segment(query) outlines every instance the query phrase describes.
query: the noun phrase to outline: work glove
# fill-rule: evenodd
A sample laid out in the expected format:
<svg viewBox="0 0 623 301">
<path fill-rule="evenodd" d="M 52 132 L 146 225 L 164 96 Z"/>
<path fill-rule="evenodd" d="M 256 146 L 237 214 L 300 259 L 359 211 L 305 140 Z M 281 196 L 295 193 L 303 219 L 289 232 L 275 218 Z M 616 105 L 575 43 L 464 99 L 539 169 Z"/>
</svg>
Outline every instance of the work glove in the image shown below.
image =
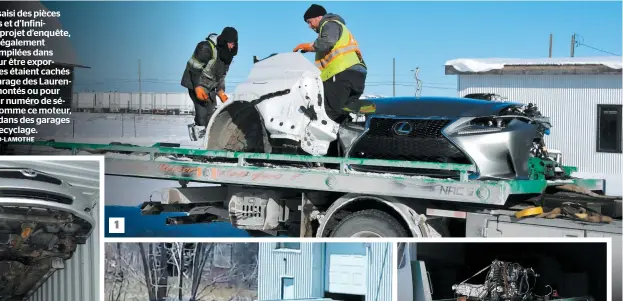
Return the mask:
<svg viewBox="0 0 623 301">
<path fill-rule="evenodd" d="M 228 100 L 228 97 L 223 90 L 219 90 L 217 94 L 223 104 L 224 103 Z"/>
<path fill-rule="evenodd" d="M 313 45 L 313 43 L 303 43 L 298 45 L 294 48 L 293 52 L 298 52 L 298 50 L 301 50 L 302 53 L 308 52 L 312 52 L 314 50 Z"/>
<path fill-rule="evenodd" d="M 197 86 L 194 90 L 198 99 L 204 101 L 205 101 L 208 99 L 208 95 L 206 91 L 203 87 L 199 86 Z"/>
</svg>

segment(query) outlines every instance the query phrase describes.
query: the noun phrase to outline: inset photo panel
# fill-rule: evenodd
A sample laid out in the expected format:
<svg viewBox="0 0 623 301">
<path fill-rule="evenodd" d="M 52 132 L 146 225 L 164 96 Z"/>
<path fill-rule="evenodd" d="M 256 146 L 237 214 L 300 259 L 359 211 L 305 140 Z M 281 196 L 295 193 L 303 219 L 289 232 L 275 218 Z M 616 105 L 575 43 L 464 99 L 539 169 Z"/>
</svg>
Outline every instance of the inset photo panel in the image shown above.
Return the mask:
<svg viewBox="0 0 623 301">
<path fill-rule="evenodd" d="M 243 6 L 233 1 L 1 1 L 0 14 L 7 44 L 0 52 L 9 59 L 0 60 L 0 155 L 102 155 L 106 157 L 105 238 L 232 238 L 264 236 L 334 238 L 366 237 L 389 238 L 485 237 L 514 236 L 567 237 L 623 236 L 623 172 L 623 117 L 620 44 L 621 4 L 611 0 L 583 3 L 528 1 L 484 1 L 478 4 L 441 1 L 359 1 L 354 11 L 352 1 L 324 3 L 249 1 Z M 220 23 L 189 17 L 195 11 L 233 12 Z M 514 21 L 491 24 L 490 18 L 476 18 L 464 23 L 462 16 L 480 16 L 484 10 Z M 595 19 L 578 15 L 599 16 L 599 30 L 595 30 Z M 393 44 L 377 43 L 380 35 Z M 275 40 L 261 39 L 274 31 Z M 405 17 L 406 13 L 418 12 L 417 18 Z M 460 13 L 461 17 L 449 17 L 448 11 Z M 372 19 L 378 32 L 369 30 Z M 538 32 L 524 28 L 548 28 Z"/>
<path fill-rule="evenodd" d="M 54 156 L 42 157 L 0 156 L 0 301 L 93 301 L 100 300 L 100 251 L 101 247 L 100 218 L 100 202 L 102 193 L 104 161 L 103 157 L 89 156 Z"/>
<path fill-rule="evenodd" d="M 292 241 L 240 242 L 231 243 L 217 242 L 172 241 L 148 242 L 107 242 L 105 246 L 105 301 L 139 301 L 152 300 L 197 301 L 201 300 L 220 301 L 263 301 L 272 300 L 325 301 L 392 301 L 394 266 L 394 244 L 390 242 L 296 242 Z"/>
<path fill-rule="evenodd" d="M 524 241 L 492 241 L 488 240 L 480 242 L 434 242 L 398 243 L 397 267 L 398 271 L 397 288 L 398 301 L 465 301 L 469 300 L 488 301 L 501 301 L 524 300 L 538 301 L 555 300 L 577 301 L 620 300 L 620 285 L 617 290 L 611 286 L 616 282 L 621 283 L 621 277 L 611 277 L 613 263 L 609 250 L 610 238 L 584 240 Z"/>
</svg>

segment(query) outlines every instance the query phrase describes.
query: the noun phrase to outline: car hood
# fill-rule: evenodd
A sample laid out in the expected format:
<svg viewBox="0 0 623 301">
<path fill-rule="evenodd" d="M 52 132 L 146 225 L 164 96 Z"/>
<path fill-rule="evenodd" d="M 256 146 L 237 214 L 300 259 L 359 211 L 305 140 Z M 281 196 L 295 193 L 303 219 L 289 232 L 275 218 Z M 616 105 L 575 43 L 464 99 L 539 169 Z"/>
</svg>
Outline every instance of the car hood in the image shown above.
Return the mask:
<svg viewBox="0 0 623 301">
<path fill-rule="evenodd" d="M 368 100 L 376 104 L 376 115 L 419 117 L 427 118 L 432 117 L 454 118 L 465 117 L 476 117 L 492 115 L 496 115 L 502 110 L 509 107 L 520 107 L 524 105 L 520 103 L 491 101 L 464 98 L 442 97 L 395 97 L 393 98 L 376 98 Z"/>
</svg>

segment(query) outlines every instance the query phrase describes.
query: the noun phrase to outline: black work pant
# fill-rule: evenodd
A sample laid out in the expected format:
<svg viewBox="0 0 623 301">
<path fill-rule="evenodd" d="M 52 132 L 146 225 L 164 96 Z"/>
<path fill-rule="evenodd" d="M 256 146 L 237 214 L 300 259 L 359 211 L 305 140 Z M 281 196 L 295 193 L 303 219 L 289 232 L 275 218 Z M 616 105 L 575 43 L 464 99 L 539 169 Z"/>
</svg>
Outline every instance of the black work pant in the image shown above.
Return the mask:
<svg viewBox="0 0 623 301">
<path fill-rule="evenodd" d="M 205 101 L 198 99 L 194 89 L 188 89 L 189 95 L 194 104 L 195 112 L 195 116 L 194 120 L 196 126 L 207 126 L 209 122 L 211 117 L 216 110 L 215 93 L 209 93 L 209 98 Z"/>
<path fill-rule="evenodd" d="M 359 99 L 362 95 L 365 87 L 366 73 L 364 73 L 352 70 L 345 70 L 323 82 L 325 98 L 325 110 L 329 118 L 336 122 L 340 123 L 347 117 L 349 112 L 348 113 L 343 109 L 347 106 L 355 111 L 359 111 Z"/>
</svg>

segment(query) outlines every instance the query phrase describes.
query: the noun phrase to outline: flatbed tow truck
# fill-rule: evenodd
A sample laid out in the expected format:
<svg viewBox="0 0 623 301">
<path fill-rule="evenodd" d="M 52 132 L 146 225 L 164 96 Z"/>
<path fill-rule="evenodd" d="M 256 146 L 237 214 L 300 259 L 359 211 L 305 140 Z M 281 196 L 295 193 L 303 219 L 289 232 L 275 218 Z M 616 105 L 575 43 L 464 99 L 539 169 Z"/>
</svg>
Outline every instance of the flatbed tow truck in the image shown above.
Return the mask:
<svg viewBox="0 0 623 301">
<path fill-rule="evenodd" d="M 143 214 L 159 214 L 163 212 L 186 212 L 186 216 L 167 218 L 167 224 L 187 224 L 225 221 L 254 235 L 282 235 L 300 237 L 513 237 L 519 236 L 564 237 L 616 237 L 619 241 L 622 234 L 621 209 L 621 198 L 604 196 L 605 180 L 575 178 L 553 181 L 544 179 L 549 170 L 547 162 L 534 157 L 530 162 L 530 180 L 468 180 L 467 173 L 474 168 L 470 165 L 419 162 L 255 153 L 247 153 L 180 148 L 178 144 L 158 143 L 148 147 L 118 143 L 98 144 L 46 141 L 12 146 L 20 148 L 20 153 L 49 154 L 51 148 L 73 155 L 105 155 L 105 175 L 175 180 L 180 181 L 181 187 L 171 188 L 161 202 L 148 201 L 141 205 Z M 531 217 L 517 218 L 515 213 L 527 208 L 526 201 L 545 208 L 558 208 L 563 202 L 573 202 L 612 218 L 611 222 L 587 222 L 579 219 L 543 218 Z M 409 167 L 457 171 L 461 175 L 459 180 L 352 171 L 350 165 Z M 188 182 L 212 183 L 220 186 L 187 187 Z M 564 171 L 568 176 L 576 169 L 564 165 Z"/>
</svg>

